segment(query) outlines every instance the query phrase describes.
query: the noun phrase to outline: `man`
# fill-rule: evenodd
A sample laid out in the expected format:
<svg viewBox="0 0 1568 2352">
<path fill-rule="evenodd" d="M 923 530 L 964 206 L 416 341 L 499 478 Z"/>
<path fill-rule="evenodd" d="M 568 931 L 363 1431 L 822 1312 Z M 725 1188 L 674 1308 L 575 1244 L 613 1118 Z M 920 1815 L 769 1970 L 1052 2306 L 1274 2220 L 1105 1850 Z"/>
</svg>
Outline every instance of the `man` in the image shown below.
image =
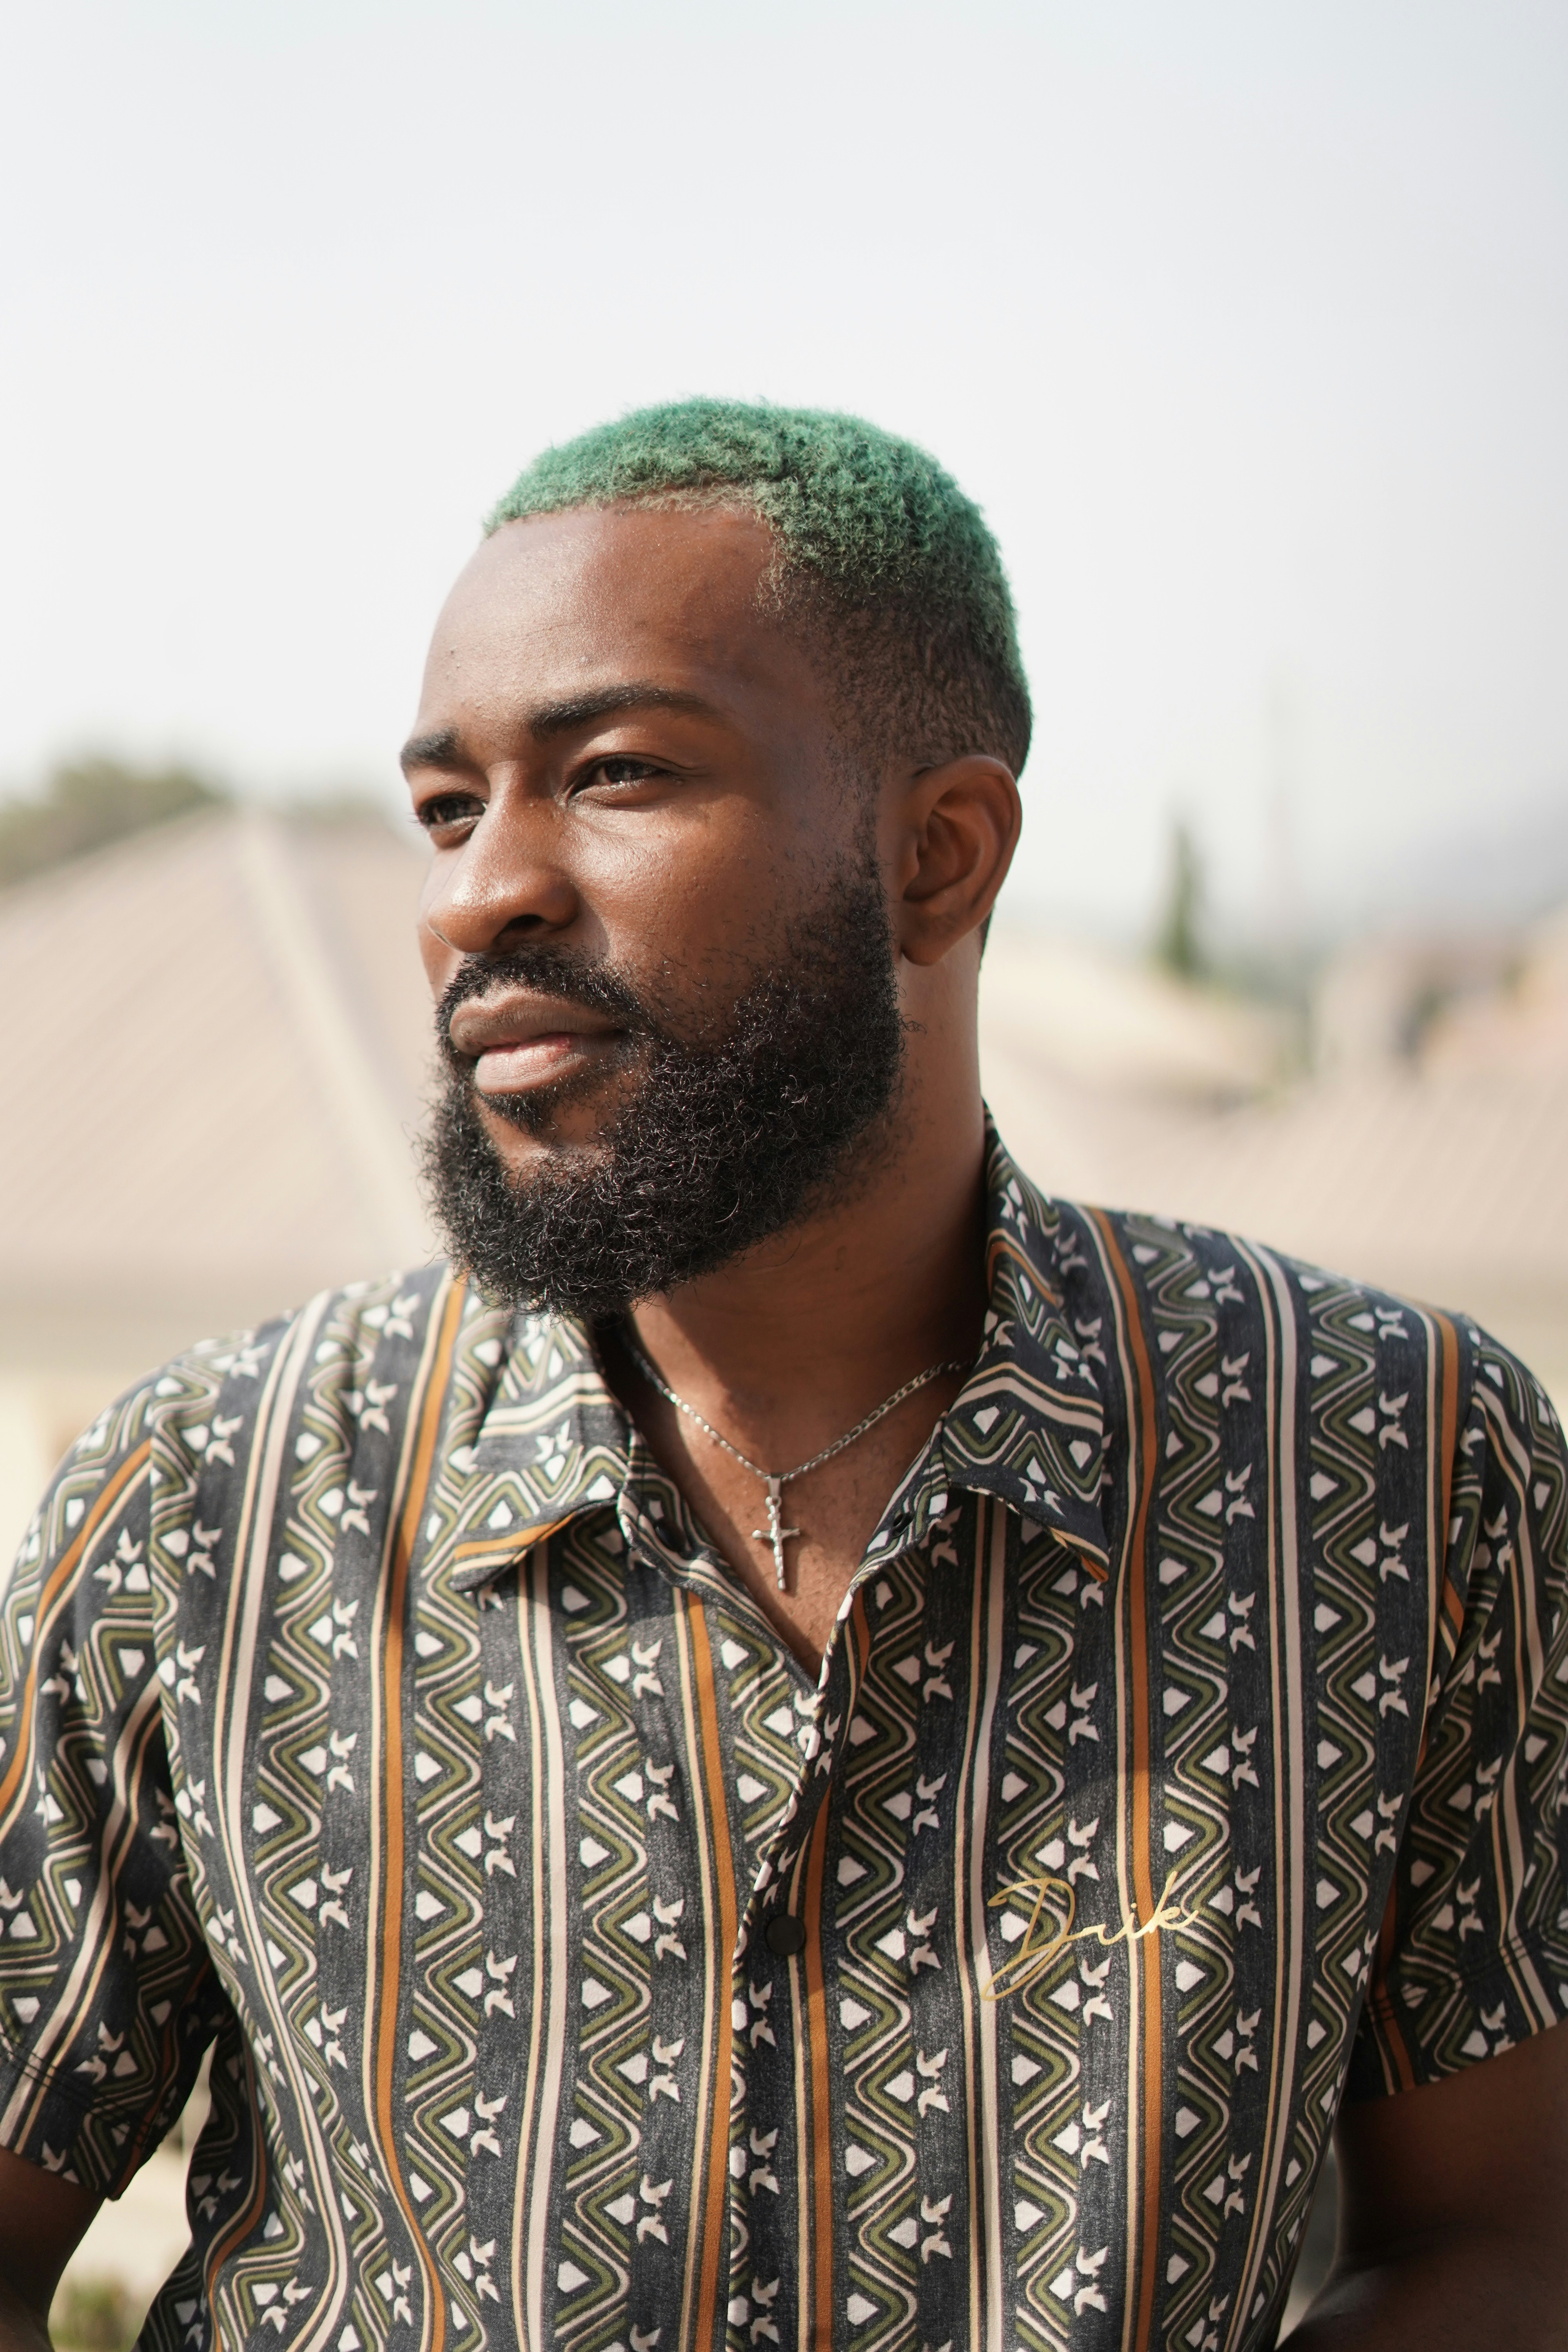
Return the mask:
<svg viewBox="0 0 1568 2352">
<path fill-rule="evenodd" d="M 434 853 L 420 919 L 447 1076 L 428 1162 L 454 1262 L 322 1298 L 266 1329 L 184 1356 L 103 1414 L 65 1463 L 22 1552 L 0 1629 L 1 2242 L 11 2345 L 40 2341 L 51 2280 L 100 2198 L 118 2193 L 177 2111 L 210 2043 L 214 2115 L 191 2164 L 192 2245 L 146 2325 L 152 2346 L 953 2347 L 1268 2345 L 1336 2111 L 1347 2198 L 1340 2270 L 1297 2342 L 1316 2347 L 1566 2341 L 1563 1856 L 1565 1461 L 1540 1385 L 1473 1328 L 1197 1228 L 1041 1200 L 984 1124 L 973 1025 L 983 933 L 1016 838 L 1029 711 L 999 559 L 976 511 L 921 454 L 850 419 L 697 403 L 635 416 L 540 458 L 514 488 L 438 620 L 406 770 Z"/>
</svg>

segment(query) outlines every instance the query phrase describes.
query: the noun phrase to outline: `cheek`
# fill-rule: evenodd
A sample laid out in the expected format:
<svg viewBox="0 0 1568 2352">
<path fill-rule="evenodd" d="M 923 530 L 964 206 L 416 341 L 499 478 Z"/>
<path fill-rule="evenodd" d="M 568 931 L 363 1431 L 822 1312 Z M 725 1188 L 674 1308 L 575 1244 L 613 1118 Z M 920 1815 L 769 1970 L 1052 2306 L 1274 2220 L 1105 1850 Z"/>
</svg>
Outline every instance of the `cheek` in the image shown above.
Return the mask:
<svg viewBox="0 0 1568 2352">
<path fill-rule="evenodd" d="M 679 976 L 676 989 L 695 1004 L 712 992 L 724 1000 L 754 982 L 758 970 L 785 957 L 788 944 L 786 909 L 763 859 L 738 860 L 721 870 L 661 876 L 647 893 L 635 946 L 627 937 L 628 960 L 637 961 L 652 979 L 661 969 Z"/>
<path fill-rule="evenodd" d="M 752 962 L 786 951 L 792 917 L 816 903 L 830 873 L 848 853 L 826 825 L 729 824 L 697 815 L 662 838 L 651 837 L 628 854 L 623 844 L 601 862 L 589 851 L 578 867 L 582 898 L 600 921 L 612 959 L 644 971 L 666 960 L 679 965 L 721 967 L 730 955 Z"/>
<path fill-rule="evenodd" d="M 598 856 L 591 847 L 579 862 L 577 878 L 583 914 L 601 930 L 611 961 L 646 971 L 668 961 L 681 965 L 700 964 L 755 937 L 760 914 L 776 903 L 777 893 L 767 878 L 771 857 L 752 828 L 731 828 L 698 821 L 635 844 L 616 843 L 613 854 Z"/>
</svg>

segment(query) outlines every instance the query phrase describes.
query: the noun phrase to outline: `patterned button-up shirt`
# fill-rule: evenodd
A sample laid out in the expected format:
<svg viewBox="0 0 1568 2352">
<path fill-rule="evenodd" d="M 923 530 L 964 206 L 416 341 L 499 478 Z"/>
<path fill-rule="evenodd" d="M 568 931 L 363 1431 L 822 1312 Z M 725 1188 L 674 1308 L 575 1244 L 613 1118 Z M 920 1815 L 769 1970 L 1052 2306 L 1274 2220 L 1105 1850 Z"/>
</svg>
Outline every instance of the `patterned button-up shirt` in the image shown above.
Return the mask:
<svg viewBox="0 0 1568 2352">
<path fill-rule="evenodd" d="M 442 1267 L 328 1297 L 243 1340 L 195 1349 L 106 1412 L 66 1461 L 23 1548 L 0 1625 L 0 2142 L 99 2191 L 118 2192 L 178 2110 L 210 2042 L 214 2107 L 190 2168 L 191 2246 L 147 2321 L 150 2346 L 688 2352 L 688 2347 L 1246 2347 L 1268 2342 L 1337 2105 L 1440 2077 L 1552 2024 L 1568 2002 L 1563 1873 L 1565 1462 L 1540 1384 L 1473 1328 L 1196 1227 L 1045 1202 L 992 1144 L 986 1337 L 971 1377 L 887 1507 L 814 1683 L 736 1582 L 614 1399 L 586 1329 L 488 1310 Z"/>
</svg>

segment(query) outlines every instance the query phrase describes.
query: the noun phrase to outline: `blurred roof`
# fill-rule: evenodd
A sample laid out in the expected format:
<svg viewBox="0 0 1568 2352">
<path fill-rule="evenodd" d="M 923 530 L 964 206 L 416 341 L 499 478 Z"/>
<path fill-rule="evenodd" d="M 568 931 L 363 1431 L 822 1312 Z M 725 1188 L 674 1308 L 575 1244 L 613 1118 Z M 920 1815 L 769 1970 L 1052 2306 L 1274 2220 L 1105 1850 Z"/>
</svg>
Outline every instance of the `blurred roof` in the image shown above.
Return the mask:
<svg viewBox="0 0 1568 2352">
<path fill-rule="evenodd" d="M 1056 1053 L 1027 997 L 994 1004 L 982 1038 L 988 1097 L 1016 1154 L 1047 1190 L 1226 1228 L 1393 1290 L 1470 1312 L 1519 1350 L 1559 1393 L 1568 1391 L 1568 922 L 1559 915 L 1508 940 L 1378 940 L 1352 944 L 1322 978 L 1319 1024 L 1323 1053 L 1318 1076 L 1254 1089 L 1251 1098 L 1208 1109 L 1171 1086 L 1090 1084 L 1070 1058 Z"/>
<path fill-rule="evenodd" d="M 1276 1010 L 1175 978 L 1151 962 L 1065 935 L 1016 929 L 998 924 L 988 939 L 981 972 L 982 1045 L 1010 1054 L 1094 1090 L 1132 1093 L 1172 1103 L 1214 1107 L 1248 1097 L 1281 1076 L 1291 1043 L 1287 1024 Z"/>
<path fill-rule="evenodd" d="M 9 1108 L 0 1171 L 0 1313 L 5 1360 L 41 1365 L 90 1354 L 136 1363 L 292 1304 L 321 1286 L 425 1258 L 430 1249 L 409 1150 L 424 1083 L 430 1012 L 413 937 L 420 853 L 379 817 L 283 818 L 251 808 L 171 822 L 0 896 L 0 997 L 14 1012 L 0 1034 L 0 1096 Z"/>
<path fill-rule="evenodd" d="M 1125 1172 L 1130 1195 L 1152 1208 L 1255 1234 L 1295 1254 L 1412 1296 L 1468 1311 L 1519 1349 L 1552 1385 L 1568 1373 L 1568 1217 L 1564 1216 L 1564 1171 L 1568 1166 L 1568 1069 L 1547 1080 L 1508 1068 L 1430 1069 L 1390 1066 L 1304 1087 L 1281 1104 L 1251 1107 L 1163 1143 Z"/>
</svg>

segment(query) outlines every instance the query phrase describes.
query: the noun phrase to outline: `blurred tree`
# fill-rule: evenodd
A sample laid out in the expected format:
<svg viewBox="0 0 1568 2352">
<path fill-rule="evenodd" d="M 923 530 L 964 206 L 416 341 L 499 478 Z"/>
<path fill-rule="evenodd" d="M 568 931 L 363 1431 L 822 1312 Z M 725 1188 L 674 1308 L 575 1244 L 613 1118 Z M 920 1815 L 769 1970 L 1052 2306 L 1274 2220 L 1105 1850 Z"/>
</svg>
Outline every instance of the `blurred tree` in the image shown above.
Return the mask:
<svg viewBox="0 0 1568 2352">
<path fill-rule="evenodd" d="M 1203 880 L 1201 858 L 1193 831 L 1184 820 L 1177 820 L 1172 829 L 1170 866 L 1165 904 L 1155 939 L 1155 959 L 1176 977 L 1190 981 L 1203 977 L 1208 966 L 1201 938 Z"/>
<path fill-rule="evenodd" d="M 93 757 L 57 766 L 37 795 L 0 804 L 0 887 L 6 887 L 118 839 L 196 809 L 223 804 L 228 797 L 220 786 L 193 771 L 178 765 L 152 769 L 137 768 L 109 757 Z"/>
<path fill-rule="evenodd" d="M 120 2282 L 112 2280 L 79 2280 L 68 2275 L 58 2294 L 50 2315 L 51 2340 L 60 2352 L 130 2352 L 140 2332 L 142 2313 Z"/>
</svg>

